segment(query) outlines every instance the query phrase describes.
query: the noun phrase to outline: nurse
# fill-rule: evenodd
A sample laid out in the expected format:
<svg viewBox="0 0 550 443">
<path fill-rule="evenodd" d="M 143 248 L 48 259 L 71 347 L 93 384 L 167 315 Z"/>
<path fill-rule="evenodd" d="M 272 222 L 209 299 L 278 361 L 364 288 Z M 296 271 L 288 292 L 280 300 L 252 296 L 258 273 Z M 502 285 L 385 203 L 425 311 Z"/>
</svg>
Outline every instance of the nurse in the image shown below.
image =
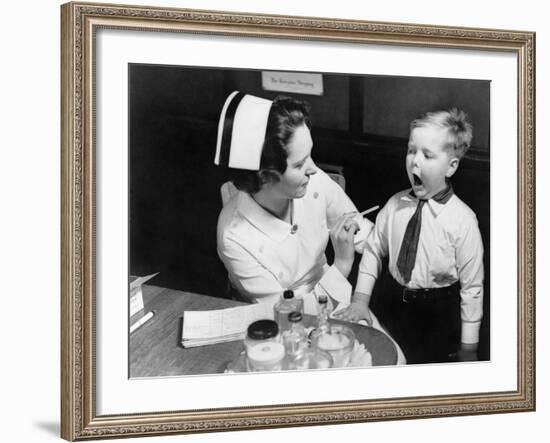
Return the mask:
<svg viewBox="0 0 550 443">
<path fill-rule="evenodd" d="M 238 190 L 223 208 L 219 216 L 217 230 L 217 251 L 227 270 L 232 285 L 245 299 L 274 305 L 285 289 L 293 289 L 296 297 L 303 298 L 305 313 L 317 314 L 317 297 L 321 294 L 328 294 L 334 306 L 349 303 L 352 289 L 347 279 L 353 263 L 355 251 L 362 252 L 365 239 L 373 227 L 372 223 L 359 215 L 357 209 L 340 186 L 316 166 L 312 158 L 313 143 L 310 132 L 309 106 L 305 103 L 288 97 L 278 97 L 273 101 L 235 91 L 226 99 L 219 121 L 215 163 L 231 169 L 233 183 Z M 326 263 L 325 250 L 330 237 L 336 257 L 332 264 Z"/>
</svg>

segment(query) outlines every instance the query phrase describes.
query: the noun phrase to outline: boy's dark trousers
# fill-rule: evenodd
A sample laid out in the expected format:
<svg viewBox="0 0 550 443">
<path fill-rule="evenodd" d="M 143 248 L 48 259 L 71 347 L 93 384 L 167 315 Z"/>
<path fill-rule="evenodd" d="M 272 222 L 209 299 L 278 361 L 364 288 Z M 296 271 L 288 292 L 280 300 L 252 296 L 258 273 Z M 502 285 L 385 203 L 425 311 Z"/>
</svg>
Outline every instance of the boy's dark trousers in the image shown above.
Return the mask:
<svg viewBox="0 0 550 443">
<path fill-rule="evenodd" d="M 387 272 L 384 280 L 379 302 L 381 306 L 377 313 L 382 323 L 402 349 L 409 364 L 446 362 L 455 361 L 455 355 L 459 348 L 461 337 L 461 327 L 460 290 L 458 282 L 445 288 L 412 290 L 403 287 Z"/>
</svg>

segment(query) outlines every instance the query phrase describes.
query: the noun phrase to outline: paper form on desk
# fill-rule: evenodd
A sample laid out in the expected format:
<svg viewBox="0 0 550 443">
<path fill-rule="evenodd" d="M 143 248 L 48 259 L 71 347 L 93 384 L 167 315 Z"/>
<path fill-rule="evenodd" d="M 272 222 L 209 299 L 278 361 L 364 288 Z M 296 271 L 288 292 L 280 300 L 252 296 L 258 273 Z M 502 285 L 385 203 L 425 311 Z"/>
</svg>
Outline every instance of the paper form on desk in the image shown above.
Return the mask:
<svg viewBox="0 0 550 443">
<path fill-rule="evenodd" d="M 272 306 L 266 303 L 257 303 L 253 304 L 218 310 L 200 311 L 185 311 L 183 314 L 183 324 L 181 342 L 184 347 L 191 347 L 237 340 L 243 339 L 249 325 L 256 320 L 265 319 L 273 319 L 274 315 Z"/>
<path fill-rule="evenodd" d="M 141 277 L 137 277 L 130 282 L 130 317 L 131 317 L 144 308 L 142 289 L 142 285 L 149 280 L 159 274 L 159 272 Z"/>
</svg>

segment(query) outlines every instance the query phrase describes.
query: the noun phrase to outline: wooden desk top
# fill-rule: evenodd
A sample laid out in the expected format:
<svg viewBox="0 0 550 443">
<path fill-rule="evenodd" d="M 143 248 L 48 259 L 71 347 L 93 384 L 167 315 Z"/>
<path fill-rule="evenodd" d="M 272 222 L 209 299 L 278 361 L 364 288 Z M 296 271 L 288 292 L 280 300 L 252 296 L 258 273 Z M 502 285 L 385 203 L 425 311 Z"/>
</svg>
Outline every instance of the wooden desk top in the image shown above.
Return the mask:
<svg viewBox="0 0 550 443">
<path fill-rule="evenodd" d="M 143 377 L 170 376 L 223 373 L 228 363 L 236 358 L 244 349 L 243 341 L 237 341 L 210 345 L 193 348 L 183 348 L 180 342 L 181 338 L 183 312 L 187 310 L 206 310 L 227 308 L 243 304 L 236 301 L 185 292 L 147 285 L 143 285 L 144 314 L 152 310 L 156 311 L 155 316 L 130 335 L 129 352 L 129 374 L 130 378 Z M 369 350 L 373 358 L 373 365 L 392 365 L 397 363 L 397 354 L 395 346 L 385 334 L 373 328 L 347 323 L 354 331 L 358 340 Z M 304 316 L 311 322 L 315 321 L 313 316 Z M 140 316 L 136 315 L 132 322 Z"/>
</svg>

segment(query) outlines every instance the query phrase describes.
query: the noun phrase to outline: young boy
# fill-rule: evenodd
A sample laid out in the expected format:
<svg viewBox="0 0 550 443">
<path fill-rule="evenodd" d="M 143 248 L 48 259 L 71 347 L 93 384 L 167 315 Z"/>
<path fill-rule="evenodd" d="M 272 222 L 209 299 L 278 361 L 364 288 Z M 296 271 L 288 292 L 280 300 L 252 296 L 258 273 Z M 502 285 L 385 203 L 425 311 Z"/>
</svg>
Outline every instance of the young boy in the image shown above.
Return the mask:
<svg viewBox="0 0 550 443">
<path fill-rule="evenodd" d="M 406 169 L 412 188 L 395 194 L 377 216 L 376 224 L 367 241 L 360 266 L 357 284 L 352 303 L 339 317 L 354 321 L 362 319 L 372 322 L 371 312 L 368 307 L 374 284 L 380 271 L 383 258 L 389 257 L 389 272 L 381 295 L 388 306 L 380 315 L 382 321 L 404 352 L 408 363 L 417 363 L 476 360 L 483 301 L 483 247 L 476 217 L 473 211 L 454 194 L 449 180 L 457 170 L 460 161 L 469 147 L 472 139 L 472 127 L 465 112 L 455 109 L 428 113 L 411 123 L 406 163 Z"/>
</svg>

